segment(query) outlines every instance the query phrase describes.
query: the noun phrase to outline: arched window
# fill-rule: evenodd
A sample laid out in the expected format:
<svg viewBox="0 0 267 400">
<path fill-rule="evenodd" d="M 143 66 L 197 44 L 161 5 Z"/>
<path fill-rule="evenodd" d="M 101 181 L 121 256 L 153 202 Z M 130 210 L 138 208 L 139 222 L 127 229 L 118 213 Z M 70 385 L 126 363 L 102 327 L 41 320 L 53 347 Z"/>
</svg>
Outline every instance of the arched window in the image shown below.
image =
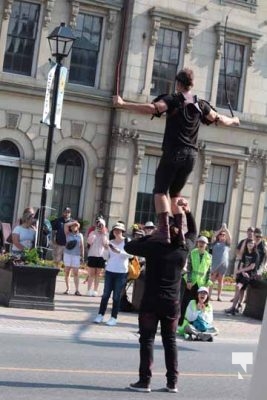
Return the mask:
<svg viewBox="0 0 267 400">
<path fill-rule="evenodd" d="M 16 145 L 12 142 L 7 140 L 4 140 L 0 141 L 0 155 L 19 158 L 20 157 L 20 153 L 19 150 Z"/>
<path fill-rule="evenodd" d="M 83 177 L 84 163 L 81 155 L 77 151 L 73 150 L 66 150 L 58 157 L 56 166 L 55 179 L 52 207 L 53 208 L 52 213 L 60 216 L 63 210 L 66 206 L 71 207 L 72 211 L 72 216 L 77 219 L 78 215 L 80 199 L 80 195 Z"/>
<path fill-rule="evenodd" d="M 14 211 L 16 194 L 17 189 L 18 171 L 19 159 L 17 163 L 14 163 L 14 158 L 20 158 L 20 154 L 19 150 L 15 144 L 10 141 L 6 140 L 2 140 L 0 143 L 0 221 L 3 222 L 12 223 Z M 12 160 L 8 159 L 12 156 Z"/>
</svg>

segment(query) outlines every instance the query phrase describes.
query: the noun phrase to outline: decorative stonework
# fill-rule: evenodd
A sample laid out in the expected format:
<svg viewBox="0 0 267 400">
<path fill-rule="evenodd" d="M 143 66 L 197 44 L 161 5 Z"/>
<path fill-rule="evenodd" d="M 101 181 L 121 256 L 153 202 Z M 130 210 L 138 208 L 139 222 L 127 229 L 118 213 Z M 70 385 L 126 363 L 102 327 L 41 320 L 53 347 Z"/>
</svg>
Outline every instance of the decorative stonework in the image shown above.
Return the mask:
<svg viewBox="0 0 267 400">
<path fill-rule="evenodd" d="M 263 171 L 264 171 L 263 175 L 262 186 L 261 190 L 262 192 L 266 192 L 267 188 L 267 159 L 265 158 L 263 162 Z"/>
<path fill-rule="evenodd" d="M 18 113 L 13 113 L 7 112 L 6 117 L 7 124 L 7 128 L 12 129 L 16 129 L 18 125 L 20 117 L 20 114 Z"/>
<path fill-rule="evenodd" d="M 222 56 L 223 52 L 224 36 L 226 36 L 226 40 L 229 38 L 240 40 L 241 39 L 243 43 L 247 46 L 249 55 L 248 60 L 248 65 L 251 66 L 254 64 L 255 58 L 255 53 L 257 49 L 257 41 L 261 38 L 262 34 L 258 31 L 254 30 L 250 27 L 242 26 L 232 24 L 224 25 L 226 24 L 217 23 L 215 26 L 215 30 L 217 34 L 217 39 L 216 58 L 218 59 Z"/>
<path fill-rule="evenodd" d="M 138 129 L 132 129 L 117 127 L 113 127 L 112 130 L 112 137 L 120 142 L 124 143 L 128 143 L 132 140 L 135 140 L 139 138 L 139 134 L 137 130 Z"/>
<path fill-rule="evenodd" d="M 114 28 L 116 24 L 117 20 L 118 12 L 113 10 L 109 10 L 107 18 L 107 26 L 106 39 L 109 40 L 111 39 L 113 34 Z"/>
<path fill-rule="evenodd" d="M 145 146 L 140 144 L 137 145 L 136 153 L 134 169 L 134 174 L 137 175 L 141 170 L 142 166 L 142 162 L 144 158 L 145 154 Z"/>
<path fill-rule="evenodd" d="M 202 156 L 202 166 L 201 170 L 200 183 L 204 185 L 208 177 L 209 170 L 211 163 L 211 157 L 207 155 L 205 151 L 206 147 L 205 141 L 199 141 L 198 148 L 199 148 L 199 152 Z"/>
<path fill-rule="evenodd" d="M 80 4 L 80 2 L 75 0 L 71 0 L 71 9 L 70 22 L 69 24 L 72 29 L 75 29 L 76 27 L 76 19 L 79 12 Z"/>
<path fill-rule="evenodd" d="M 188 31 L 186 39 L 185 51 L 186 53 L 190 53 L 193 47 L 193 39 L 195 35 L 194 32 L 194 26 L 190 24 L 188 26 Z"/>
<path fill-rule="evenodd" d="M 236 163 L 236 169 L 234 177 L 233 187 L 236 188 L 238 187 L 241 181 L 242 175 L 244 171 L 244 162 L 243 162 L 239 160 Z"/>
<path fill-rule="evenodd" d="M 249 162 L 256 164 L 258 164 L 264 161 L 265 162 L 266 162 L 267 156 L 267 150 L 261 148 L 255 147 L 251 147 L 247 149 L 247 150 L 249 157 Z"/>
<path fill-rule="evenodd" d="M 255 55 L 257 48 L 256 41 L 257 40 L 253 39 L 252 38 L 251 43 L 249 55 L 249 58 L 248 65 L 251 66 L 254 64 L 255 59 Z"/>
<path fill-rule="evenodd" d="M 224 38 L 224 34 L 223 36 L 222 32 L 217 32 L 217 38 L 216 55 L 216 59 L 220 59 L 223 53 Z"/>
<path fill-rule="evenodd" d="M 43 25 L 46 29 L 51 22 L 52 16 L 52 14 L 55 4 L 55 0 L 43 0 L 44 4 L 44 12 Z"/>
<path fill-rule="evenodd" d="M 72 121 L 71 124 L 71 137 L 76 139 L 80 139 L 82 136 L 85 126 L 85 124 L 80 122 Z"/>
<path fill-rule="evenodd" d="M 152 18 L 152 25 L 151 36 L 150 40 L 151 46 L 155 46 L 157 42 L 158 38 L 158 32 L 160 28 L 160 26 L 161 18 L 157 17 L 158 18 Z"/>
<path fill-rule="evenodd" d="M 9 19 L 10 15 L 11 15 L 12 7 L 14 0 L 5 0 L 4 5 L 3 15 L 3 19 L 5 20 Z"/>
<path fill-rule="evenodd" d="M 192 49 L 193 45 L 194 31 L 195 27 L 199 24 L 200 20 L 193 14 L 181 11 L 177 12 L 177 10 L 159 7 L 152 7 L 149 11 L 152 21 L 151 42 L 151 46 L 155 46 L 157 42 L 158 36 L 158 31 L 161 25 L 168 26 L 173 29 L 181 30 L 181 25 L 184 26 L 186 32 L 185 37 L 185 52 L 190 53 Z"/>
</svg>

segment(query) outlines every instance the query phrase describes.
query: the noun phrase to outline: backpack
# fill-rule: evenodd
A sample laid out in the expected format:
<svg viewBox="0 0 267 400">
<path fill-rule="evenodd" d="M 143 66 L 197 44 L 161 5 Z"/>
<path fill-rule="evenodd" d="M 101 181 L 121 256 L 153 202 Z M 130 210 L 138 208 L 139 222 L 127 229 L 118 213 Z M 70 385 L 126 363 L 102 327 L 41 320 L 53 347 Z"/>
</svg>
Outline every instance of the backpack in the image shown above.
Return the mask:
<svg viewBox="0 0 267 400">
<path fill-rule="evenodd" d="M 207 101 L 202 99 L 199 99 L 195 94 L 194 97 L 194 103 L 197 109 L 200 111 L 201 115 L 200 119 L 203 124 L 208 125 L 212 124 L 214 122 L 209 120 L 208 120 L 204 114 L 203 111 L 206 105 L 207 105 L 213 110 L 216 112 L 218 111 Z M 184 108 L 185 99 L 184 95 L 180 92 L 176 93 L 170 95 L 173 96 L 174 102 L 174 106 L 177 110 L 178 109 Z M 160 95 L 153 99 L 152 104 L 153 104 L 159 101 L 163 98 L 169 94 L 164 93 Z M 152 120 L 155 116 L 156 117 L 160 118 L 163 113 L 158 112 L 154 114 L 153 114 L 151 118 Z"/>
<path fill-rule="evenodd" d="M 140 263 L 137 256 L 135 256 L 129 260 L 128 269 L 128 275 L 127 279 L 130 280 L 135 280 L 140 276 L 141 268 Z"/>
</svg>

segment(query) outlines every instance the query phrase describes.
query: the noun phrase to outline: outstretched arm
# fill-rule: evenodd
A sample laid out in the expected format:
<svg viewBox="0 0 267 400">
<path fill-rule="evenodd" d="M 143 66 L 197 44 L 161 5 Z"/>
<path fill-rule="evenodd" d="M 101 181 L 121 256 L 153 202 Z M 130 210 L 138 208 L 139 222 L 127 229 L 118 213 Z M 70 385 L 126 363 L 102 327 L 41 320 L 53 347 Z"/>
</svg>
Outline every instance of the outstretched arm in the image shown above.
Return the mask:
<svg viewBox="0 0 267 400">
<path fill-rule="evenodd" d="M 157 102 L 153 103 L 139 103 L 127 102 L 123 100 L 120 96 L 116 95 L 117 96 L 113 96 L 113 106 L 115 107 L 138 112 L 143 114 L 156 115 L 159 113 L 163 113 L 167 110 L 167 106 L 165 102 L 161 100 Z"/>
<path fill-rule="evenodd" d="M 211 109 L 209 113 L 209 114 L 206 115 L 206 117 L 209 121 L 214 122 L 218 125 L 229 126 L 239 126 L 240 124 L 239 118 L 237 117 L 229 117 L 218 113 L 215 110 Z"/>
</svg>

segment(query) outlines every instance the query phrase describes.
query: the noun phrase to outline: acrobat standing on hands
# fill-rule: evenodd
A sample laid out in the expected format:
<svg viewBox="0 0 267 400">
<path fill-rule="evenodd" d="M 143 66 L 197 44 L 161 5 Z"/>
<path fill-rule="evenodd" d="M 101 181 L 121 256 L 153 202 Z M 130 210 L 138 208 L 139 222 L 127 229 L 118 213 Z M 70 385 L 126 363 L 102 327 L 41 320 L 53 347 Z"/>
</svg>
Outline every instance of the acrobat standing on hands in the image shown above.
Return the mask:
<svg viewBox="0 0 267 400">
<path fill-rule="evenodd" d="M 120 96 L 113 96 L 113 106 L 159 117 L 166 112 L 166 122 L 162 149 L 163 153 L 155 176 L 154 196 L 155 208 L 158 218 L 158 229 L 153 235 L 153 240 L 170 243 L 169 228 L 169 215 L 174 209 L 181 195 L 181 191 L 194 167 L 197 156 L 197 141 L 199 128 L 201 123 L 208 125 L 212 123 L 219 125 L 230 126 L 234 125 L 238 126 L 240 122 L 237 117 L 228 117 L 220 114 L 204 100 L 199 99 L 191 93 L 191 89 L 194 83 L 194 75 L 191 69 L 185 68 L 178 72 L 176 79 L 176 94 L 167 95 L 169 94 L 159 96 L 151 103 L 133 103 L 124 101 Z M 171 204 L 169 204 L 167 194 L 169 193 L 171 200 Z"/>
</svg>

